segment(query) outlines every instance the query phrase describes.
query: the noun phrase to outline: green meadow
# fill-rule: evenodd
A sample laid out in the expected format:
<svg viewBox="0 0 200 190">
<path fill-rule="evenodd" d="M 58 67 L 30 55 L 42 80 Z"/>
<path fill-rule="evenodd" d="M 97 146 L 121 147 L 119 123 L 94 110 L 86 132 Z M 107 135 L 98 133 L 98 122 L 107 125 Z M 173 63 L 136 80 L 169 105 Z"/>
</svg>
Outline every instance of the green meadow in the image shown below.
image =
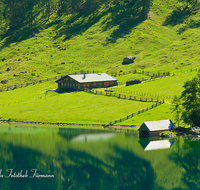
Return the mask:
<svg viewBox="0 0 200 190">
<path fill-rule="evenodd" d="M 48 20 L 43 18 L 41 12 L 35 13 L 34 19 L 34 31 L 25 21 L 21 28 L 9 29 L 4 35 L 1 29 L 0 46 L 0 81 L 7 80 L 6 84 L 0 83 L 0 88 L 4 88 L 18 84 L 24 84 L 48 78 L 75 73 L 85 72 L 89 73 L 96 72 L 101 72 L 116 73 L 120 86 L 113 88 L 114 92 L 137 97 L 158 99 L 160 100 L 165 99 L 166 102 L 171 102 L 174 95 L 180 95 L 184 82 L 194 77 L 197 72 L 190 72 L 173 76 L 173 73 L 178 73 L 193 69 L 198 69 L 200 58 L 199 54 L 200 50 L 199 42 L 200 38 L 199 32 L 200 20 L 199 1 L 193 8 L 190 4 L 187 9 L 185 3 L 175 0 L 164 1 L 162 0 L 154 0 L 151 4 L 145 18 L 139 17 L 137 12 L 134 7 L 130 7 L 123 3 L 115 3 L 111 1 L 106 1 L 93 13 L 86 13 L 70 12 L 63 14 L 52 13 Z M 152 104 L 152 102 L 145 102 L 125 100 L 101 95 L 94 95 L 84 92 L 68 93 L 58 94 L 49 90 L 58 88 L 54 80 L 53 80 L 45 82 L 14 89 L 16 90 L 0 92 L 0 116 L 1 120 L 32 122 L 63 123 L 88 124 L 105 124 L 110 121 L 124 117 L 129 114 Z M 165 104 L 121 123 L 123 125 L 139 126 L 142 121 L 160 119 L 173 119 L 170 109 L 170 105 Z M 155 73 L 171 72 L 169 76 L 127 87 L 123 85 L 128 80 L 139 79 L 144 78 L 149 79 L 152 77 L 146 72 Z M 123 64 L 123 58 L 129 55 L 136 56 L 134 63 L 128 64 Z M 113 7 L 109 9 L 104 8 L 109 3 Z M 142 72 L 140 73 L 133 74 L 135 70 Z"/>
<path fill-rule="evenodd" d="M 190 73 L 185 73 L 177 75 L 158 78 L 155 79 L 155 80 L 143 82 L 142 83 L 128 86 L 120 86 L 115 88 L 111 88 L 113 91 L 122 94 L 134 96 L 138 97 L 151 98 L 155 99 L 159 98 L 160 99 L 164 99 L 167 101 L 171 102 L 172 99 L 175 95 L 180 96 L 183 89 L 184 82 L 191 79 L 196 76 L 197 72 L 188 72 Z M 138 78 L 134 78 L 134 75 L 132 75 L 132 80 Z M 130 77 L 129 80 L 131 80 Z"/>
<path fill-rule="evenodd" d="M 35 122 L 61 124 L 98 124 L 102 125 L 114 120 L 122 118 L 132 113 L 151 105 L 156 102 L 145 102 L 137 101 L 102 95 L 97 95 L 86 92 L 71 92 L 59 93 L 52 91 L 46 91 L 49 90 L 57 89 L 57 83 L 54 81 L 47 81 L 43 83 L 39 83 L 25 87 L 3 92 L 0 93 L 1 104 L 0 111 L 0 116 L 1 120 L 21 122 Z M 115 91 L 130 89 L 132 91 L 139 91 L 140 93 L 153 94 L 153 87 L 157 94 L 161 95 L 170 90 L 170 95 L 178 95 L 175 93 L 181 91 L 183 80 L 184 82 L 183 76 L 187 76 L 187 79 L 191 78 L 193 73 L 189 73 L 189 75 L 184 74 L 162 78 L 151 81 L 125 87 L 121 86 L 111 89 Z M 140 126 L 145 121 L 168 119 L 174 120 L 173 113 L 171 113 L 171 109 L 172 105 L 166 103 L 133 117 L 125 121 L 116 124 L 116 125 L 129 126 Z M 157 86 L 161 86 L 163 88 L 158 88 Z M 176 91 L 178 87 L 181 90 Z M 120 94 L 126 94 L 125 92 Z M 157 99 L 153 97 L 154 100 Z M 170 99 L 168 99 L 169 103 Z"/>
<path fill-rule="evenodd" d="M 141 114 L 134 116 L 134 117 L 124 121 L 120 123 L 119 124 L 120 125 L 123 126 L 141 126 L 143 122 L 148 121 L 162 120 L 171 119 L 175 124 L 176 125 L 174 118 L 174 114 L 171 111 L 172 105 L 165 103 L 161 105 L 159 105 L 159 106 Z M 181 120 L 180 125 L 181 126 L 186 126 L 186 124 L 184 124 Z M 118 125 L 118 124 L 116 124 L 114 125 Z"/>
<path fill-rule="evenodd" d="M 153 102 L 144 102 L 124 100 L 119 99 L 116 97 L 112 97 L 102 96 L 90 94 L 86 92 L 81 92 L 61 93 L 51 92 L 45 93 L 47 84 L 52 85 L 53 88 L 56 82 L 46 82 L 48 83 L 37 84 L 23 88 L 20 88 L 12 91 L 8 91 L 4 93 L 1 93 L 1 99 L 5 99 L 0 108 L 0 113 L 1 120 L 32 122 L 58 123 L 79 124 L 107 124 L 108 122 L 125 116 L 143 108 L 150 106 Z"/>
</svg>

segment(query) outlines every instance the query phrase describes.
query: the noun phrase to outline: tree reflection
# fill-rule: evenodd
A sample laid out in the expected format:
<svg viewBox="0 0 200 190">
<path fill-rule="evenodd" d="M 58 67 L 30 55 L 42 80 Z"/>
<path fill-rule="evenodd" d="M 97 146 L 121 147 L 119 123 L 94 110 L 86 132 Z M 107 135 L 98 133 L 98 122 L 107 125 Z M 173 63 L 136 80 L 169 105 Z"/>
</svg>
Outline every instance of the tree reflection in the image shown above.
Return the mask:
<svg viewBox="0 0 200 190">
<path fill-rule="evenodd" d="M 5 178 L 5 176 L 2 180 L 1 178 L 0 189 L 25 190 L 36 190 L 34 189 L 40 190 L 45 189 L 54 190 L 59 186 L 59 182 L 57 173 L 55 168 L 52 162 L 52 158 L 48 156 L 46 156 L 39 152 L 25 148 L 19 147 L 15 147 L 12 145 L 4 144 L 4 146 L 0 146 L 1 157 L 0 160 L 0 168 L 2 169 L 2 173 L 6 176 L 10 175 L 5 171 L 8 169 L 13 169 L 12 175 L 15 171 L 17 173 L 16 174 L 22 170 L 22 174 L 25 174 L 25 171 L 28 170 L 28 175 L 32 177 L 31 169 L 37 169 L 39 174 L 55 174 L 55 178 L 47 178 L 49 179 L 41 178 Z"/>
<path fill-rule="evenodd" d="M 23 174 L 27 169 L 30 173 L 30 169 L 38 169 L 38 174 L 54 174 L 55 178 L 46 179 L 42 178 L 38 179 L 22 178 L 15 179 L 11 178 L 5 179 L 0 179 L 0 189 L 13 190 L 35 190 L 46 189 L 59 190 L 63 189 L 78 190 L 106 190 L 110 189 L 115 190 L 124 190 L 135 189 L 139 190 L 146 189 L 150 190 L 153 189 L 162 189 L 156 183 L 156 176 L 150 162 L 136 155 L 131 151 L 123 149 L 118 146 L 110 146 L 109 153 L 100 155 L 98 157 L 84 150 L 76 150 L 73 148 L 63 146 L 62 148 L 58 146 L 59 151 L 54 154 L 48 155 L 39 151 L 40 149 L 25 148 L 25 146 L 15 145 L 5 142 L 0 144 L 0 167 L 4 172 L 8 169 L 12 169 L 17 172 L 23 171 Z"/>
<path fill-rule="evenodd" d="M 182 167 L 184 168 L 185 172 L 182 178 L 182 181 L 191 189 L 200 189 L 200 158 L 199 160 L 200 154 L 200 141 L 195 141 L 195 139 L 185 139 L 184 142 L 183 146 L 180 150 L 179 143 L 176 145 L 178 145 L 178 149 L 176 154 L 174 151 L 170 157 L 178 164 Z"/>
<path fill-rule="evenodd" d="M 158 188 L 155 184 L 155 174 L 151 166 L 150 162 L 147 161 L 138 157 L 131 152 L 122 149 L 118 147 L 114 147 L 115 155 L 107 155 L 108 164 L 84 152 L 81 152 L 70 149 L 68 153 L 69 158 L 74 162 L 74 165 L 67 166 L 63 164 L 62 168 L 64 169 L 64 188 L 71 189 L 96 189 L 102 189 L 100 190 L 109 189 L 117 189 L 121 190 L 126 189 L 136 189 L 138 190 L 143 189 L 147 189 L 149 190 Z"/>
</svg>

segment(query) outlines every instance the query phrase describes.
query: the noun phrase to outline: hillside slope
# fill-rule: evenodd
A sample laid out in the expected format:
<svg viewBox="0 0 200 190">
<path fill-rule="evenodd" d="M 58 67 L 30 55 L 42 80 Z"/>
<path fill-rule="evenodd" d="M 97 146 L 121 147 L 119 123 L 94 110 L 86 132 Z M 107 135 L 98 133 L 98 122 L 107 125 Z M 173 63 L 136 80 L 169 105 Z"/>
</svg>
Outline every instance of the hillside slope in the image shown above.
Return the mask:
<svg viewBox="0 0 200 190">
<path fill-rule="evenodd" d="M 165 1 L 161 0 L 154 0 L 146 18 L 140 17 L 140 8 L 134 10 L 134 6 L 130 8 L 127 4 L 111 4 L 112 8 L 106 9 L 104 3 L 95 13 L 77 13 L 58 16 L 55 12 L 48 21 L 40 19 L 32 30 L 25 25 L 20 29 L 13 30 L 2 38 L 0 49 L 0 81 L 7 79 L 9 81 L 5 84 L 0 84 L 0 88 L 18 83 L 23 83 L 57 75 L 78 72 L 82 70 L 93 71 L 114 72 L 127 71 L 135 69 L 141 69 L 154 72 L 163 71 L 171 71 L 183 69 L 197 68 L 200 58 L 200 50 L 199 46 L 200 35 L 199 31 L 200 21 L 199 3 L 194 7 L 189 6 L 187 9 L 184 4 L 174 0 Z M 129 55 L 137 56 L 135 62 L 127 65 L 122 64 L 123 58 Z"/>
</svg>

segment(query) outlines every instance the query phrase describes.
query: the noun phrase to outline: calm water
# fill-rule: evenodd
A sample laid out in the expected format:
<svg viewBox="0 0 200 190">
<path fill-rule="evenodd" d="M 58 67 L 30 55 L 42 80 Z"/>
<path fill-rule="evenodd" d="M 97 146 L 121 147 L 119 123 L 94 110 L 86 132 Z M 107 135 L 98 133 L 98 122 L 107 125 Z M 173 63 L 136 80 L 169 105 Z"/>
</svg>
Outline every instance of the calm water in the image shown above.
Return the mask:
<svg viewBox="0 0 200 190">
<path fill-rule="evenodd" d="M 181 138 L 163 140 L 161 139 L 142 140 L 138 138 L 138 134 L 130 133 L 122 133 L 106 132 L 102 130 L 70 129 L 56 128 L 57 129 L 45 128 L 30 128 L 4 125 L 0 127 L 0 189 L 3 190 L 21 190 L 56 189 L 60 190 L 64 189 L 77 190 L 110 190 L 114 189 L 119 190 L 137 189 L 135 190 L 146 189 L 150 190 L 153 189 L 200 189 L 200 141 L 194 138 L 192 139 Z"/>
</svg>

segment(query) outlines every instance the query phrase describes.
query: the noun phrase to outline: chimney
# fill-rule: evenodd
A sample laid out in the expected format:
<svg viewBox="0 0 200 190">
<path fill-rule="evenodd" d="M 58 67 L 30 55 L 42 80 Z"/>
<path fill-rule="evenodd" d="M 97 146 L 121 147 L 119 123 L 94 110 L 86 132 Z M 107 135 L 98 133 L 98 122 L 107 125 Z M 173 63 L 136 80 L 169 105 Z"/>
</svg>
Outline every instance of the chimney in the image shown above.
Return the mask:
<svg viewBox="0 0 200 190">
<path fill-rule="evenodd" d="M 84 74 L 83 79 L 87 78 L 86 77 L 86 74 Z"/>
</svg>

